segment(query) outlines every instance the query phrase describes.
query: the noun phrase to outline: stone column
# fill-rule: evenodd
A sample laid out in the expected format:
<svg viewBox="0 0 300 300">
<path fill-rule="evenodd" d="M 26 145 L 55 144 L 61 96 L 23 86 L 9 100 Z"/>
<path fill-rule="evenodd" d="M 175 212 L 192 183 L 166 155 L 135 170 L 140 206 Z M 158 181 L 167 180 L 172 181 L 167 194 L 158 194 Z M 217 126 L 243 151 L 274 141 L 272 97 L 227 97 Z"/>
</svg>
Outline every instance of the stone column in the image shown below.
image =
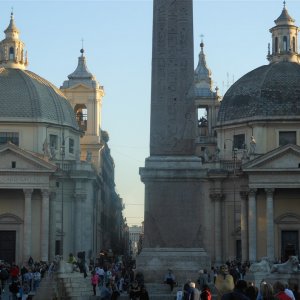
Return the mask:
<svg viewBox="0 0 300 300">
<path fill-rule="evenodd" d="M 219 193 L 215 193 L 210 195 L 210 197 L 214 203 L 214 211 L 215 231 L 214 240 L 215 258 L 215 262 L 217 263 L 221 263 L 222 261 L 222 228 L 221 219 L 222 221 L 221 212 L 221 202 L 224 198 L 224 195 L 223 195 Z"/>
<path fill-rule="evenodd" d="M 266 213 L 267 231 L 266 235 L 267 241 L 267 257 L 271 260 L 269 261 L 274 261 L 274 214 L 273 201 L 273 197 L 274 189 L 265 189 L 266 195 Z"/>
<path fill-rule="evenodd" d="M 256 222 L 257 224 L 256 209 L 256 195 L 257 189 L 251 189 L 249 192 L 249 201 L 248 205 L 249 205 L 248 211 L 249 231 L 249 245 L 248 243 L 249 249 L 249 261 L 251 262 L 255 262 L 256 260 L 256 249 L 257 229 Z"/>
<path fill-rule="evenodd" d="M 56 234 L 56 228 L 57 224 L 56 215 L 56 194 L 55 192 L 51 192 L 49 196 L 50 207 L 49 214 L 49 224 L 50 222 L 49 231 L 49 237 L 50 235 L 49 242 L 49 255 L 50 253 L 49 261 L 52 261 L 54 258 L 55 254 Z"/>
<path fill-rule="evenodd" d="M 41 257 L 42 261 L 49 261 L 49 191 L 47 190 L 42 190 L 42 214 L 41 239 Z"/>
<path fill-rule="evenodd" d="M 32 243 L 32 215 L 32 203 L 31 201 L 33 189 L 24 189 L 23 191 L 25 196 L 24 217 L 24 229 L 23 256 L 23 261 L 27 261 L 32 254 L 31 252 L 32 248 L 31 249 Z"/>
<path fill-rule="evenodd" d="M 207 114 L 208 128 L 208 132 L 209 136 L 212 136 L 212 112 L 211 107 L 208 107 L 207 110 Z"/>
<path fill-rule="evenodd" d="M 74 237 L 75 247 L 75 251 L 76 253 L 83 250 L 82 239 L 83 238 L 82 234 L 84 231 L 84 229 L 82 225 L 82 218 L 84 214 L 83 213 L 83 207 L 82 203 L 83 199 L 83 195 L 77 194 L 74 195 L 75 201 L 75 209 L 74 232 L 73 239 Z"/>
<path fill-rule="evenodd" d="M 244 191 L 242 191 L 240 192 L 241 202 L 241 239 L 242 261 L 244 261 L 248 260 L 248 251 L 247 247 L 248 243 L 248 233 L 247 214 L 247 201 L 248 193 Z"/>
</svg>

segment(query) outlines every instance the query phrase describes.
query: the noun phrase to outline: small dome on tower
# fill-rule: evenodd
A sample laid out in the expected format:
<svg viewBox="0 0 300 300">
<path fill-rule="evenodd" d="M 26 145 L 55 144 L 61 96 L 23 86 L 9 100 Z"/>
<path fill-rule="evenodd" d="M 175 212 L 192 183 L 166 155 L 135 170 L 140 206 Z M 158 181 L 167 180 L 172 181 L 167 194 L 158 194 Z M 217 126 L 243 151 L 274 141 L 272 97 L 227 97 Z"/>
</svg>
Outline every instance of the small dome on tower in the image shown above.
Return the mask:
<svg viewBox="0 0 300 300">
<path fill-rule="evenodd" d="M 0 67 L 20 69 L 25 69 L 28 64 L 27 54 L 24 50 L 26 45 L 19 39 L 19 31 L 15 24 L 14 19 L 13 13 L 11 13 L 10 23 L 6 30 L 4 31 L 5 35 L 5 39 L 0 42 Z"/>
</svg>

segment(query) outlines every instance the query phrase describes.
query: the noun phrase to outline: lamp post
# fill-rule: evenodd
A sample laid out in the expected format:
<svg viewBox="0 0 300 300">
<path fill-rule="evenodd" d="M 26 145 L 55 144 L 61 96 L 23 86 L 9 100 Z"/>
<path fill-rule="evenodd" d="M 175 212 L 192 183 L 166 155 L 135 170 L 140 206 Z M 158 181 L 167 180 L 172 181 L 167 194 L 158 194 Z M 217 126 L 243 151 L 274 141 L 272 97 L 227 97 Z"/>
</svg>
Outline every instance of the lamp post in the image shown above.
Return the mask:
<svg viewBox="0 0 300 300">
<path fill-rule="evenodd" d="M 61 221 L 61 240 L 60 249 L 60 253 L 63 259 L 64 241 L 64 169 L 63 164 L 64 166 L 65 150 L 65 139 L 63 135 L 62 140 L 62 142 L 60 150 L 61 150 L 61 169 L 62 173 L 61 182 Z"/>
<path fill-rule="evenodd" d="M 237 255 L 237 248 L 236 229 L 236 169 L 237 157 L 237 153 L 238 149 L 234 147 L 234 141 L 230 139 L 225 139 L 224 144 L 224 149 L 226 149 L 226 141 L 230 141 L 232 144 L 232 150 L 233 168 L 233 225 L 234 231 L 233 231 L 235 243 L 235 247 L 236 257 Z"/>
</svg>

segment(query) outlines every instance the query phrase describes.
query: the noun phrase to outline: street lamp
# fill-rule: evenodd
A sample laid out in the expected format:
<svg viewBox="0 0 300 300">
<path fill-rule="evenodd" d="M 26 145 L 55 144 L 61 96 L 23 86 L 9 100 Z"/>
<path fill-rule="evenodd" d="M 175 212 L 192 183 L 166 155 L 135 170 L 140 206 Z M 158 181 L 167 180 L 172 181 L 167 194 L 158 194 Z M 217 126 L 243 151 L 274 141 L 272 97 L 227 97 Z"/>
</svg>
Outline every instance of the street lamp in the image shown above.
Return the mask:
<svg viewBox="0 0 300 300">
<path fill-rule="evenodd" d="M 226 149 L 226 141 L 231 141 L 232 145 L 232 150 L 233 168 L 233 223 L 234 231 L 235 247 L 236 255 L 237 253 L 237 247 L 236 228 L 236 171 L 237 155 L 238 149 L 234 147 L 234 141 L 230 139 L 225 139 L 224 144 L 224 149 Z"/>
<path fill-rule="evenodd" d="M 60 149 L 61 155 L 61 169 L 62 173 L 61 182 L 61 214 L 62 212 L 61 219 L 61 238 L 60 253 L 63 259 L 64 240 L 64 167 L 65 149 L 65 139 L 63 134 L 62 138 L 62 141 Z"/>
</svg>

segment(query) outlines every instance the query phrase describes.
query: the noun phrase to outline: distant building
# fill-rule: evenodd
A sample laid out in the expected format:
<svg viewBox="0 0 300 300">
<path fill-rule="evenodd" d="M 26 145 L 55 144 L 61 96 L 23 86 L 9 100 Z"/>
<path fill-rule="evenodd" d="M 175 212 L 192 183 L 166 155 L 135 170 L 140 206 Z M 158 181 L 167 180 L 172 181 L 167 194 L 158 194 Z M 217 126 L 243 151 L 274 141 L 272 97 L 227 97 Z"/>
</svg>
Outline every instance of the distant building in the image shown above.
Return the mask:
<svg viewBox="0 0 300 300">
<path fill-rule="evenodd" d="M 138 252 L 139 248 L 139 243 L 141 236 L 143 233 L 143 227 L 141 226 L 134 225 L 130 227 L 129 228 L 129 242 L 132 256 L 136 256 Z"/>
<path fill-rule="evenodd" d="M 114 164 L 108 145 L 108 134 L 101 129 L 101 107 L 104 90 L 87 68 L 83 48 L 76 69 L 63 84 L 60 90 L 45 79 L 27 69 L 28 61 L 24 43 L 19 39 L 19 33 L 12 13 L 9 25 L 5 32 L 5 38 L 0 43 L 0 197 L 0 259 L 10 262 L 24 263 L 31 256 L 36 260 L 50 261 L 59 253 L 66 258 L 70 252 L 86 251 L 86 258 L 96 257 L 102 248 L 110 248 L 114 251 L 122 251 L 123 205 L 122 200 L 115 190 L 114 175 Z"/>
</svg>

